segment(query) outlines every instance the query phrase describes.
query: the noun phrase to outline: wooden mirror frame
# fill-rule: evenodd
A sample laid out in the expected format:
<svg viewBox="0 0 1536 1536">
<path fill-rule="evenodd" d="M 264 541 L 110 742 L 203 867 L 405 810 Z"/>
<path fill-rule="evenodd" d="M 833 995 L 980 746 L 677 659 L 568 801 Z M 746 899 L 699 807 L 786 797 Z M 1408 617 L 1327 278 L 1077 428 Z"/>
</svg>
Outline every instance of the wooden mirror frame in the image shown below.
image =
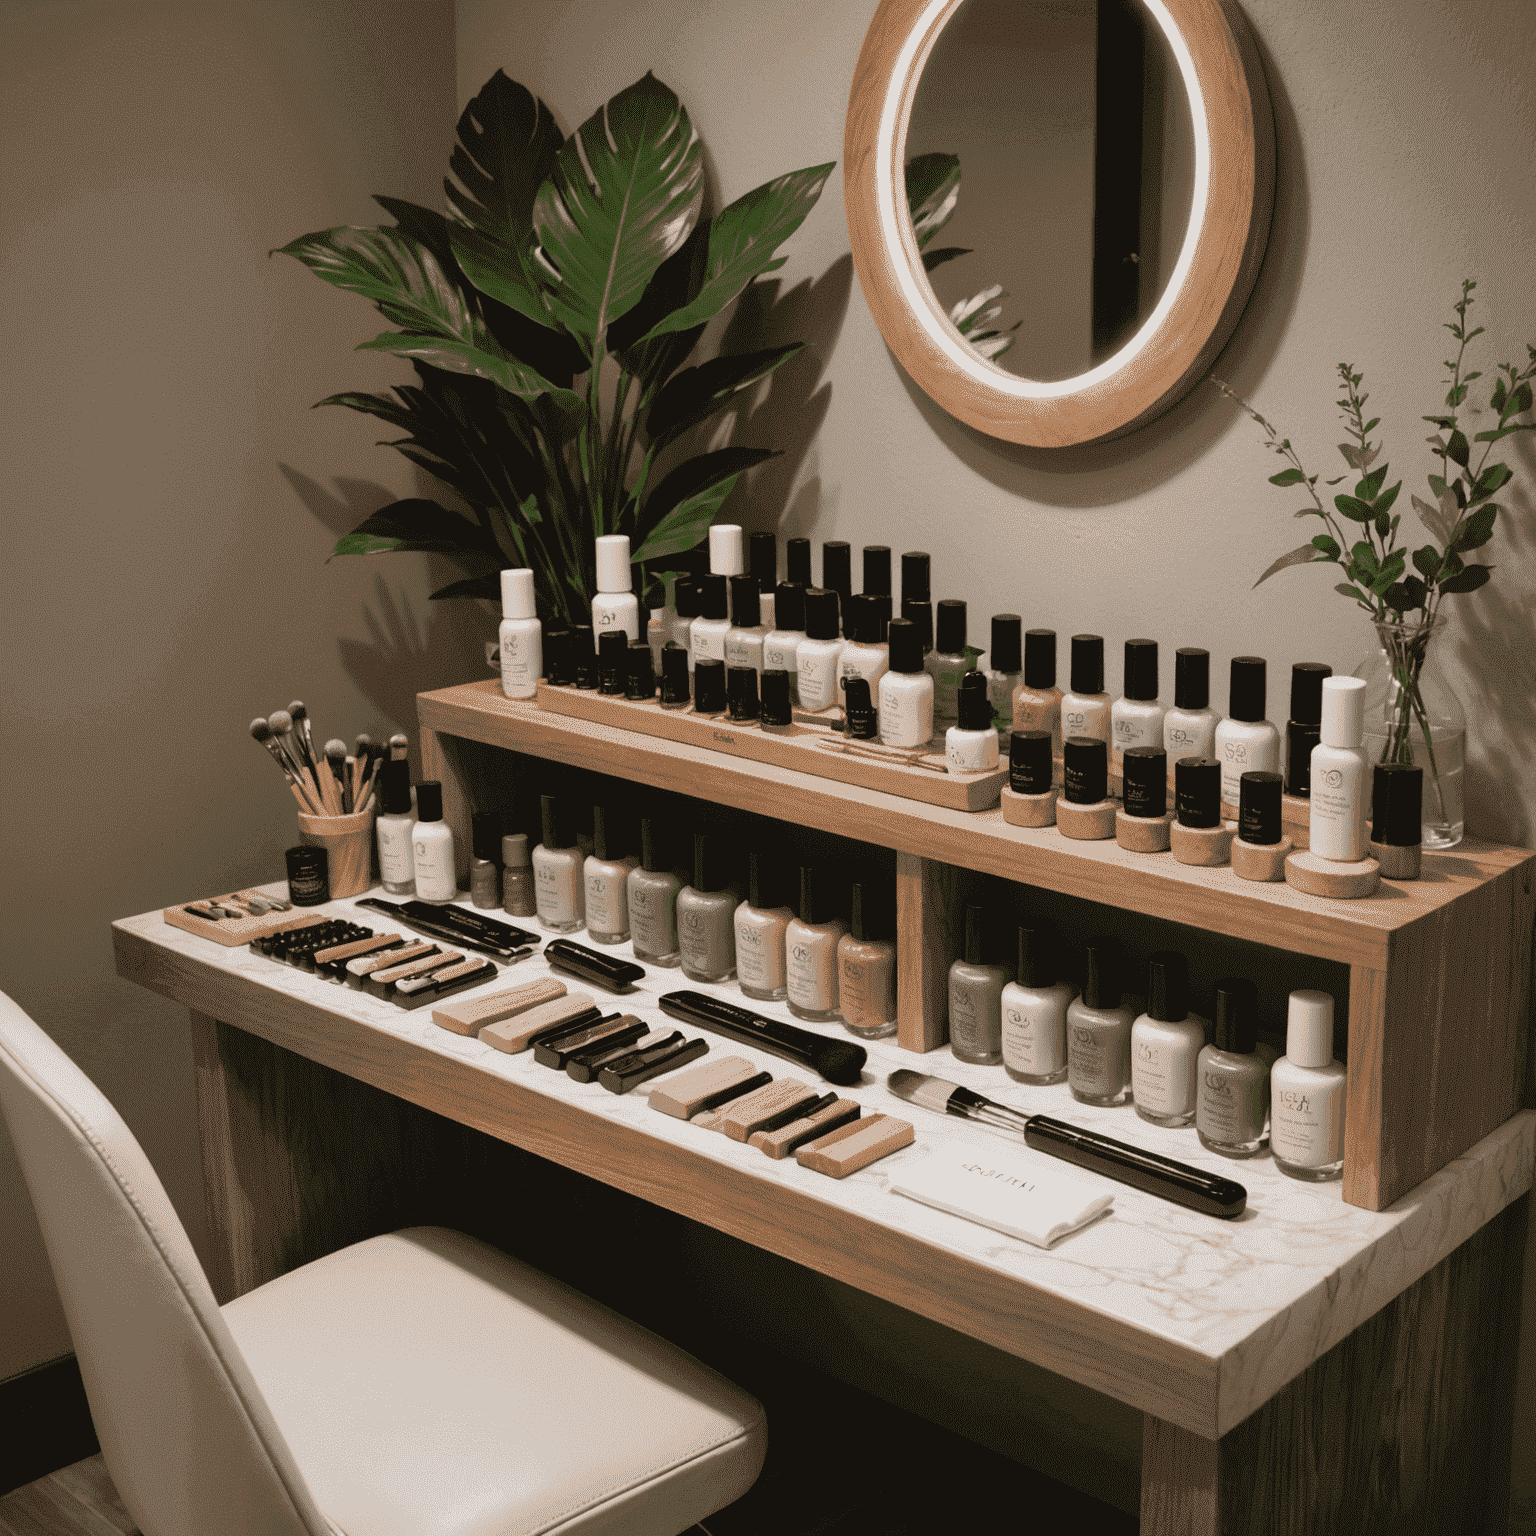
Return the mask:
<svg viewBox="0 0 1536 1536">
<path fill-rule="evenodd" d="M 1223 347 L 1248 299 L 1267 243 L 1274 188 L 1274 129 L 1267 84 L 1246 21 L 1228 0 L 1145 0 L 1181 70 L 1194 121 L 1196 168 L 1189 227 L 1171 278 L 1153 311 L 1119 352 L 1081 376 L 1052 383 L 1023 379 L 976 355 L 947 317 L 924 271 L 906 205 L 904 175 L 907 128 L 919 78 L 937 37 L 963 0 L 881 0 L 858 59 L 845 126 L 845 203 L 854 263 L 877 326 L 904 369 L 931 398 L 957 418 L 999 439 L 1042 448 L 1067 446 L 1124 435 L 1167 409 L 1191 387 Z"/>
</svg>

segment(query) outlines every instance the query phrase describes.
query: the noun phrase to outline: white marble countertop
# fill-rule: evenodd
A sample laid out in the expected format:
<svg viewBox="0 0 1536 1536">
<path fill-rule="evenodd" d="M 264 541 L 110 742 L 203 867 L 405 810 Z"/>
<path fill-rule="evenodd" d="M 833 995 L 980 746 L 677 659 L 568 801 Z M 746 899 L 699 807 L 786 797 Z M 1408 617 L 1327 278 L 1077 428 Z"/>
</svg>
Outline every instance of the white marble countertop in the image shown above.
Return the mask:
<svg viewBox="0 0 1536 1536">
<path fill-rule="evenodd" d="M 1204 1151 L 1193 1129 L 1167 1130 L 1142 1121 L 1131 1107 L 1097 1108 L 1075 1102 L 1064 1084 L 1040 1089 L 1013 1083 L 1000 1068 L 959 1064 L 946 1048 L 917 1057 L 888 1040 L 869 1042 L 863 1086 L 845 1091 L 871 1112 L 893 1113 L 914 1123 L 916 1144 L 838 1182 L 647 1108 L 648 1085 L 622 1097 L 539 1066 L 528 1052 L 511 1056 L 433 1025 L 430 1004 L 411 1012 L 239 948 L 227 948 L 172 926 L 157 911 L 121 920 L 116 927 L 216 968 L 234 971 L 292 997 L 344 1011 L 373 1028 L 471 1063 L 490 1074 L 674 1142 L 766 1181 L 789 1183 L 826 1201 L 1182 1346 L 1217 1363 L 1220 1431 L 1224 1433 L 1444 1258 L 1531 1186 L 1536 1111 L 1522 1111 L 1385 1211 L 1372 1213 L 1343 1203 L 1341 1184 L 1308 1185 L 1281 1175 L 1268 1155 L 1238 1162 Z M 1071 1174 L 1115 1194 L 1111 1213 L 1047 1251 L 889 1192 L 890 1173 L 959 1143 L 998 1147 L 997 1131 L 905 1103 L 884 1089 L 886 1073 L 904 1066 L 953 1080 L 1026 1112 L 1045 1112 L 1241 1182 L 1249 1191 L 1247 1212 L 1234 1222 L 1207 1217 L 1075 1167 Z M 678 970 L 649 967 L 645 981 L 612 1005 L 666 1028 L 675 1027 L 654 1003 L 665 992 L 693 986 Z M 813 1075 L 757 1049 L 678 1024 L 689 1036 L 706 1035 L 713 1055 L 743 1055 L 775 1075 L 813 1081 Z M 381 932 L 390 929 L 385 915 L 338 900 L 323 909 Z M 537 955 L 497 974 L 486 991 L 550 973 Z M 752 1004 L 729 986 L 700 988 L 772 1017 L 796 1023 L 783 1004 Z M 1060 1170 L 1064 1165 L 1002 1137 L 1017 1156 Z M 801 1026 L 847 1040 L 840 1026 Z M 572 990 L 593 990 L 601 1003 L 609 996 L 564 976 Z M 611 952 L 630 959 L 627 944 Z"/>
</svg>

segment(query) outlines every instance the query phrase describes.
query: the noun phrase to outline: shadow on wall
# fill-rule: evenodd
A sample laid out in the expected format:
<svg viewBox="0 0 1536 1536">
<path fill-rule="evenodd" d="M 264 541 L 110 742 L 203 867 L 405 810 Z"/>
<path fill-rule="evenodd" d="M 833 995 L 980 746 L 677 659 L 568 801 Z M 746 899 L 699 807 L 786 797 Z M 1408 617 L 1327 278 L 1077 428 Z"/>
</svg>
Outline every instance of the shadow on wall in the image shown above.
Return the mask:
<svg viewBox="0 0 1536 1536">
<path fill-rule="evenodd" d="M 908 392 L 945 447 L 978 474 L 1003 489 L 1032 501 L 1062 507 L 1114 507 L 1177 475 L 1204 456 L 1231 427 L 1231 407 L 1202 376 L 1192 382 L 1187 393 L 1167 412 L 1123 438 L 1073 447 L 1038 450 L 993 438 L 951 417 L 915 385 L 892 356 L 891 360 Z M 1232 382 L 1240 394 L 1251 395 L 1275 354 L 1296 302 L 1310 225 L 1306 174 L 1301 137 L 1282 73 L 1256 37 L 1273 109 L 1276 143 L 1276 186 L 1270 230 L 1262 265 L 1245 309 L 1221 353 L 1207 371 Z"/>
</svg>

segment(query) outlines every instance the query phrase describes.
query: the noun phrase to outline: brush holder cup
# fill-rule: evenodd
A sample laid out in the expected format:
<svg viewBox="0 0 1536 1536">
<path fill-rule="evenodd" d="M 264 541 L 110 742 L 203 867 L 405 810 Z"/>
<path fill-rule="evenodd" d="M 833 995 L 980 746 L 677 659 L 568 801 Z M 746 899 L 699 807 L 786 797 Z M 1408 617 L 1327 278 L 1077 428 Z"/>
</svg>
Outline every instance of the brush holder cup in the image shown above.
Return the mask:
<svg viewBox="0 0 1536 1536">
<path fill-rule="evenodd" d="M 374 814 L 370 809 L 360 813 L 331 817 L 321 817 L 299 812 L 297 818 L 301 843 L 326 848 L 328 859 L 330 894 L 333 899 L 364 894 L 372 885 L 371 870 Z"/>
</svg>

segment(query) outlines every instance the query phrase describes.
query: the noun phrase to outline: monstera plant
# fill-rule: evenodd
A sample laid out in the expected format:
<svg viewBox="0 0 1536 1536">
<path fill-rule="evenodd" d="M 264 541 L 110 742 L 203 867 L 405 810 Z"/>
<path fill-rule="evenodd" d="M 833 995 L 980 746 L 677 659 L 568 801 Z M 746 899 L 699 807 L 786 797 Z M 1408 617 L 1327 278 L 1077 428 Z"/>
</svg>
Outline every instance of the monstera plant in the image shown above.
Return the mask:
<svg viewBox="0 0 1536 1536">
<path fill-rule="evenodd" d="M 705 218 L 702 145 L 678 96 L 649 73 L 608 102 L 567 139 L 543 102 L 499 70 L 461 114 L 445 186 L 448 213 L 378 196 L 394 226 L 336 228 L 304 236 L 281 248 L 328 282 L 369 299 L 395 328 L 361 345 L 410 360 L 418 378 L 385 394 L 343 393 L 321 402 L 371 414 L 405 435 L 389 444 L 456 493 L 468 513 L 416 496 L 375 511 L 334 547 L 337 555 L 427 550 L 452 557 L 467 574 L 432 596 L 495 597 L 502 567 L 531 567 L 542 612 L 574 618 L 586 614 L 595 589 L 594 538 L 628 534 L 634 561 L 658 573 L 697 544 L 742 473 L 776 453 L 767 447 L 727 446 L 679 459 L 679 440 L 802 349 L 799 342 L 685 365 L 706 327 L 756 278 L 783 265 L 778 249 L 812 210 L 833 167 L 820 164 L 780 176 Z"/>
</svg>

